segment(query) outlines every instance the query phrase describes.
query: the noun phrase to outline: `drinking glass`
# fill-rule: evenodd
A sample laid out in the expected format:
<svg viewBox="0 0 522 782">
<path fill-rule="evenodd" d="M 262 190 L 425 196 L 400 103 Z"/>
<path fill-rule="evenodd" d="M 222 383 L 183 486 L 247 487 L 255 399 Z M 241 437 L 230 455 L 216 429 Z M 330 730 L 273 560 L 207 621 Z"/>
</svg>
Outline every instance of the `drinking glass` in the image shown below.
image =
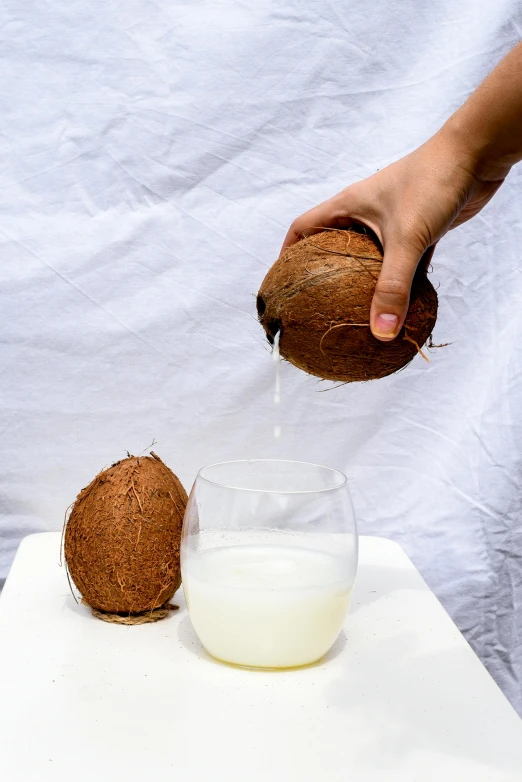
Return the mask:
<svg viewBox="0 0 522 782">
<path fill-rule="evenodd" d="M 274 669 L 298 667 L 316 662 L 328 652 L 338 637 L 348 610 L 357 567 L 358 543 L 355 515 L 346 478 L 341 472 L 322 466 L 294 461 L 272 460 L 252 460 L 221 463 L 202 468 L 195 481 L 185 513 L 181 549 L 182 578 L 190 617 L 199 639 L 210 655 L 222 661 L 245 667 Z"/>
</svg>

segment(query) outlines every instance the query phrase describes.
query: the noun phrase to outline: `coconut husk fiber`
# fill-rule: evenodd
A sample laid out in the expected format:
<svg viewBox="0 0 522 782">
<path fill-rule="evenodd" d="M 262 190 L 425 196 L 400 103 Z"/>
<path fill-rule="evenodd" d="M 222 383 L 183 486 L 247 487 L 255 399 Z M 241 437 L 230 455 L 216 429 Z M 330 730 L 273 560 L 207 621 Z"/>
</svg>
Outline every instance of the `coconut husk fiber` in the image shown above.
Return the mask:
<svg viewBox="0 0 522 782">
<path fill-rule="evenodd" d="M 167 617 L 171 611 L 177 611 L 179 607 L 168 602 L 163 605 L 150 611 L 146 611 L 138 614 L 124 614 L 110 613 L 98 610 L 91 607 L 91 613 L 97 618 L 109 623 L 114 623 L 128 625 L 133 625 L 151 623 L 156 622 Z"/>
<path fill-rule="evenodd" d="M 183 517 L 187 501 L 187 494 L 175 474 L 152 452 L 150 456 L 129 457 L 100 472 L 89 485 L 80 492 L 67 519 L 64 534 L 64 555 L 69 574 L 82 596 L 82 602 L 90 606 L 95 616 L 104 620 L 126 624 L 139 624 L 164 618 L 172 610 L 168 603 L 181 584 L 180 557 L 180 542 Z"/>
<path fill-rule="evenodd" d="M 354 230 L 327 230 L 304 239 L 289 248 L 273 265 L 263 281 L 257 299 L 258 316 L 271 344 L 280 330 L 279 348 L 281 356 L 302 370 L 319 378 L 342 382 L 365 381 L 390 375 L 406 366 L 420 350 L 431 335 L 437 316 L 437 293 L 420 267 L 413 281 L 409 310 L 404 326 L 395 340 L 385 343 L 374 337 L 369 328 L 370 306 L 384 256 L 378 241 L 370 235 Z"/>
</svg>

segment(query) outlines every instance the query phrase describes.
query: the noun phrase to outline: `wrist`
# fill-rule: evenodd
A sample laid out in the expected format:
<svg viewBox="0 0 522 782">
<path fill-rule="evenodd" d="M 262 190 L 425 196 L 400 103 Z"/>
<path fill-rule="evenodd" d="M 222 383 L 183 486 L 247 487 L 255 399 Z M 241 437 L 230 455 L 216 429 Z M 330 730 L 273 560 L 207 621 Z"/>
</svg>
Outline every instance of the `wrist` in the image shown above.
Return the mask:
<svg viewBox="0 0 522 782">
<path fill-rule="evenodd" d="M 509 154 L 500 152 L 493 133 L 488 133 L 483 124 L 467 120 L 462 108 L 448 120 L 439 132 L 445 143 L 450 149 L 452 154 L 469 173 L 476 179 L 483 182 L 492 182 L 504 180 L 514 162 Z"/>
</svg>

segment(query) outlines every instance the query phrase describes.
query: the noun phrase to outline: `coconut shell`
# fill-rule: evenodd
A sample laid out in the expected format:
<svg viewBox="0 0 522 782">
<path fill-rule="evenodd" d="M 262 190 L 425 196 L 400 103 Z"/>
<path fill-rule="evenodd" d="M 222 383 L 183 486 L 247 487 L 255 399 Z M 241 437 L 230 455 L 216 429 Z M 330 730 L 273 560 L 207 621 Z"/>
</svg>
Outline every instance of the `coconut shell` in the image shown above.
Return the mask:
<svg viewBox="0 0 522 782">
<path fill-rule="evenodd" d="M 350 230 L 323 231 L 291 246 L 273 265 L 264 279 L 257 298 L 258 316 L 271 344 L 280 330 L 279 350 L 282 357 L 309 374 L 325 379 L 344 382 L 363 381 L 384 377 L 398 371 L 410 362 L 431 335 L 437 316 L 437 295 L 424 270 L 419 269 L 413 281 L 409 310 L 404 326 L 395 340 L 385 343 L 374 337 L 369 327 L 370 307 L 382 263 L 383 253 L 378 241 L 369 235 Z"/>
<path fill-rule="evenodd" d="M 187 501 L 187 495 L 177 476 L 153 453 L 151 456 L 129 457 L 102 471 L 77 497 L 67 522 L 64 537 L 64 553 L 68 570 L 85 603 L 98 612 L 131 615 L 153 610 L 169 601 L 181 584 L 180 557 L 180 541 L 183 517 Z"/>
</svg>

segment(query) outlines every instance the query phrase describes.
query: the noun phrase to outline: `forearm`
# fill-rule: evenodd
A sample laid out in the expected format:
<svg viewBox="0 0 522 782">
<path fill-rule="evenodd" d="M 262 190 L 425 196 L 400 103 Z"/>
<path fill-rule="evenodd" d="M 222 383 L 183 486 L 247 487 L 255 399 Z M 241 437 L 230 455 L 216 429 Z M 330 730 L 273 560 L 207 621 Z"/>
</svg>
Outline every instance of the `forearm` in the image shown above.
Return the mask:
<svg viewBox="0 0 522 782">
<path fill-rule="evenodd" d="M 518 43 L 499 64 L 456 113 L 449 119 L 440 132 L 469 162 L 474 174 L 484 181 L 502 180 L 514 164 L 522 160 L 522 43 Z"/>
<path fill-rule="evenodd" d="M 431 139 L 408 155 L 364 180 L 352 185 L 293 221 L 284 242 L 283 251 L 301 238 L 326 228 L 345 228 L 356 222 L 368 226 L 376 235 L 384 249 L 384 256 L 370 312 L 370 326 L 375 337 L 386 341 L 394 339 L 400 334 L 408 309 L 412 282 L 420 261 L 427 262 L 430 250 L 447 231 L 471 219 L 485 207 L 497 191 L 512 166 L 522 159 L 522 42 L 509 53 L 463 105 Z"/>
</svg>

